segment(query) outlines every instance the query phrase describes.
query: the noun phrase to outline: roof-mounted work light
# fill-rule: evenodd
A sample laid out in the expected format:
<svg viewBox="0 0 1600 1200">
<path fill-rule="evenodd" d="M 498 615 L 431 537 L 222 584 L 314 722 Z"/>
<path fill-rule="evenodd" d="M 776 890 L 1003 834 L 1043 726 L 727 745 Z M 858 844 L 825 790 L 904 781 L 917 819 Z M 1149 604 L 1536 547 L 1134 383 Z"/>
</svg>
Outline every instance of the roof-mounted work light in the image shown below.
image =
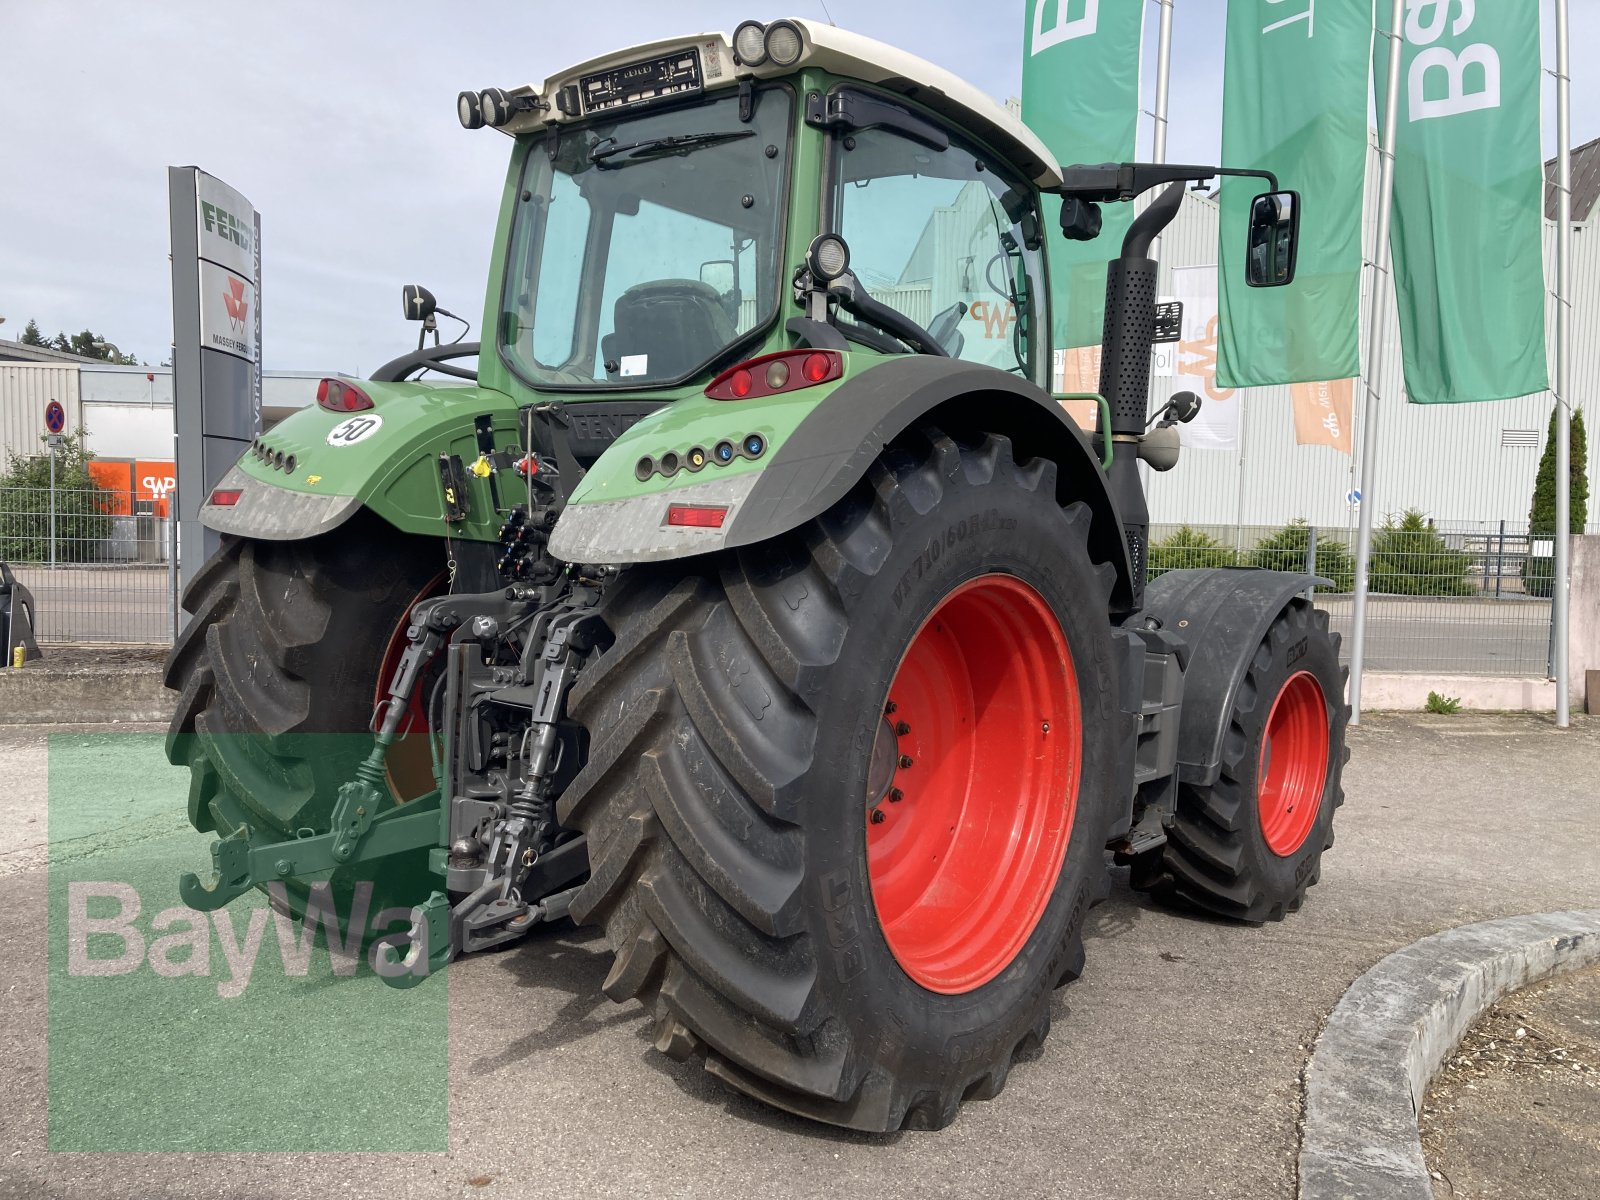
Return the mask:
<svg viewBox="0 0 1600 1200">
<path fill-rule="evenodd" d="M 766 60 L 765 27 L 759 21 L 744 21 L 736 28 L 733 38 L 733 46 L 736 59 L 741 66 L 757 66 Z"/>
</svg>

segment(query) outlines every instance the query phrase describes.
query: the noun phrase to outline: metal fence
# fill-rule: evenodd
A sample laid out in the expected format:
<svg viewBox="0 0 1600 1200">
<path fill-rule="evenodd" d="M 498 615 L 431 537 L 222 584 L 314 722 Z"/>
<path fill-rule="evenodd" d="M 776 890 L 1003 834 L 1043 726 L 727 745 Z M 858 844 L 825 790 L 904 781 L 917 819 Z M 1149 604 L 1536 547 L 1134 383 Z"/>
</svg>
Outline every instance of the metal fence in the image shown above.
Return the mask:
<svg viewBox="0 0 1600 1200">
<path fill-rule="evenodd" d="M 1370 565 L 1366 665 L 1369 670 L 1537 676 L 1548 674 L 1553 546 L 1548 539 L 1530 538 L 1526 524 L 1452 525 L 1409 514 L 1390 519 L 1374 531 Z M 1333 588 L 1318 588 L 1315 602 L 1329 614 L 1332 627 L 1345 637 L 1344 655 L 1348 658 L 1355 562 L 1353 529 L 1322 529 L 1299 522 L 1284 526 L 1152 526 L 1151 575 L 1182 567 L 1242 565 L 1308 572 L 1333 580 Z"/>
<path fill-rule="evenodd" d="M 174 626 L 173 532 L 164 501 L 139 500 L 110 489 L 90 488 L 0 488 L 0 557 L 35 598 L 35 634 L 40 643 L 124 643 L 158 645 L 170 643 Z"/>
</svg>

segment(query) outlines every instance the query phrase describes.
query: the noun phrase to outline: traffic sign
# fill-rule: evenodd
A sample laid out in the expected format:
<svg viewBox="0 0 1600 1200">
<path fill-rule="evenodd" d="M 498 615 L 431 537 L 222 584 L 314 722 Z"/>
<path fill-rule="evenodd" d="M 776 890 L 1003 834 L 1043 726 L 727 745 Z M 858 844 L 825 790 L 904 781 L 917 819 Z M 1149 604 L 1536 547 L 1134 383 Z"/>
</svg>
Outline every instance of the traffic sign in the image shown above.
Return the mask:
<svg viewBox="0 0 1600 1200">
<path fill-rule="evenodd" d="M 1361 492 L 1357 489 L 1351 489 L 1347 494 L 1345 498 L 1347 505 L 1353 509 L 1359 508 L 1362 499 Z"/>
<path fill-rule="evenodd" d="M 53 452 L 63 449 L 65 445 L 65 435 L 58 433 L 53 433 L 48 435 L 46 440 L 49 449 Z"/>
<path fill-rule="evenodd" d="M 60 402 L 52 399 L 47 405 L 45 411 L 45 422 L 48 432 L 52 434 L 59 434 L 63 432 L 65 425 L 65 414 L 64 409 Z"/>
</svg>

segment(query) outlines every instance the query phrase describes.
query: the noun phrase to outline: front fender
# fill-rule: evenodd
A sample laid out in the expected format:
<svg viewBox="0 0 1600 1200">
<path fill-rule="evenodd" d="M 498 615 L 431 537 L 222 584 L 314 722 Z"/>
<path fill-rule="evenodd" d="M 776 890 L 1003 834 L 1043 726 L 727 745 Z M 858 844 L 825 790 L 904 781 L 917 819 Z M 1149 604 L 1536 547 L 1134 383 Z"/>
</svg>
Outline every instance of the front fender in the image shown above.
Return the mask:
<svg viewBox="0 0 1600 1200">
<path fill-rule="evenodd" d="M 478 420 L 487 416 L 495 447 L 514 450 L 518 444 L 518 410 L 510 396 L 487 388 L 361 381 L 359 385 L 373 400 L 373 409 L 352 413 L 333 413 L 314 405 L 295 413 L 261 436 L 217 485 L 216 491 L 239 493 L 232 504 L 203 504 L 201 522 L 220 532 L 270 540 L 298 540 L 332 530 L 365 506 L 404 532 L 478 540 L 494 540 L 499 527 L 488 480 L 468 475 L 470 513 L 465 520 L 445 526 L 438 456 L 458 455 L 467 466 L 479 458 Z M 507 471 L 497 483 L 501 490 L 521 486 Z"/>
<path fill-rule="evenodd" d="M 1179 656 L 1184 669 L 1177 756 L 1179 778 L 1184 782 L 1205 787 L 1217 781 L 1228 724 L 1255 650 L 1276 618 L 1290 602 L 1314 586 L 1333 587 L 1332 581 L 1310 575 L 1251 568 L 1228 567 L 1209 569 L 1182 569 L 1165 572 L 1147 585 L 1144 606 L 1137 619 L 1155 618 L 1164 629 L 1181 637 L 1185 644 Z"/>
</svg>

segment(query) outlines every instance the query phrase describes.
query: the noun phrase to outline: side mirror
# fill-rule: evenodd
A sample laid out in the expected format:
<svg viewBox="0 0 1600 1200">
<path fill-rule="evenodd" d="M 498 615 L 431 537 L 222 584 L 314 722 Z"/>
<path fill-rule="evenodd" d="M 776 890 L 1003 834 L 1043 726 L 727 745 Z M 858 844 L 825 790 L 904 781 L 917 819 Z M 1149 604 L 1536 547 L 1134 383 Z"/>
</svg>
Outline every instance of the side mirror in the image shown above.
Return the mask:
<svg viewBox="0 0 1600 1200">
<path fill-rule="evenodd" d="M 437 304 L 435 298 L 428 290 L 420 285 L 408 284 L 402 288 L 404 318 L 410 321 L 424 321 L 437 311 Z"/>
<path fill-rule="evenodd" d="M 1295 275 L 1301 199 L 1296 191 L 1262 193 L 1253 199 L 1250 207 L 1245 274 L 1246 285 L 1253 287 L 1278 287 L 1291 283 Z"/>
<path fill-rule="evenodd" d="M 725 295 L 734 291 L 737 283 L 734 263 L 730 260 L 711 260 L 701 264 L 699 271 L 699 280 L 711 287 L 720 295 Z"/>
</svg>

